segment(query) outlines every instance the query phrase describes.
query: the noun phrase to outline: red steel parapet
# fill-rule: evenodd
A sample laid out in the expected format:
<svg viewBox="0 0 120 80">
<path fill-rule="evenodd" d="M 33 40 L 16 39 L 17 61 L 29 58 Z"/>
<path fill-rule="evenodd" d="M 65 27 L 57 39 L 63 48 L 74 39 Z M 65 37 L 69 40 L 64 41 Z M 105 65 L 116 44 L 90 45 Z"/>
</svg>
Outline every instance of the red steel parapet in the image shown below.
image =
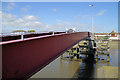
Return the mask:
<svg viewBox="0 0 120 80">
<path fill-rule="evenodd" d="M 34 74 L 45 66 L 49 63 L 55 59 L 68 49 L 72 47 L 73 45 L 77 43 L 81 40 L 89 37 L 90 35 L 90 33 L 88 32 L 78 32 L 74 33 L 67 33 L 69 34 L 63 33 L 62 34 L 50 35 L 40 36 L 36 37 L 26 38 L 23 40 L 20 39 L 16 40 L 2 42 L 0 43 L 2 46 L 2 78 L 5 79 L 13 78 L 16 79 L 26 79 L 33 75 Z"/>
</svg>

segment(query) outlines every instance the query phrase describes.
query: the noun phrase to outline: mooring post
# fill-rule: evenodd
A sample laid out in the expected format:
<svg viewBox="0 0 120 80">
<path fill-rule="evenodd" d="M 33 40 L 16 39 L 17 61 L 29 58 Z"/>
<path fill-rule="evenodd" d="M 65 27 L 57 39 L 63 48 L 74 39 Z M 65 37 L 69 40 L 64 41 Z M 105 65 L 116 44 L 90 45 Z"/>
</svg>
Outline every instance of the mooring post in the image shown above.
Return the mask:
<svg viewBox="0 0 120 80">
<path fill-rule="evenodd" d="M 63 53 L 61 56 L 61 59 L 63 59 Z"/>
<path fill-rule="evenodd" d="M 98 61 L 98 54 L 96 50 L 96 61 Z"/>
<path fill-rule="evenodd" d="M 107 51 L 107 61 L 109 62 L 110 61 L 110 57 L 109 48 Z"/>
<path fill-rule="evenodd" d="M 71 55 L 70 57 L 71 52 L 67 53 L 69 54 L 69 61 L 71 59 Z"/>
</svg>

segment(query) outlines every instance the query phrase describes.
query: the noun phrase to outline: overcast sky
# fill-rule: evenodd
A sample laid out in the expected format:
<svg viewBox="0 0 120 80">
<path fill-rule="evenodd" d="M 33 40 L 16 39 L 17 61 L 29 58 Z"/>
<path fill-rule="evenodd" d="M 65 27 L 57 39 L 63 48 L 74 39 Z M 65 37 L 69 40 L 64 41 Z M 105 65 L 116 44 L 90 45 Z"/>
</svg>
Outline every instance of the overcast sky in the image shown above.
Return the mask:
<svg viewBox="0 0 120 80">
<path fill-rule="evenodd" d="M 0 13 L 1 15 L 2 13 L 2 27 L 3 33 L 12 32 L 10 31 L 17 30 L 28 30 L 33 29 L 37 31 L 37 32 L 52 31 L 65 31 L 66 29 L 73 28 L 77 31 L 91 31 L 92 29 L 92 14 L 94 17 L 94 24 L 93 22 L 94 28 L 94 32 L 110 32 L 113 30 L 117 32 L 118 30 L 118 3 L 116 2 L 93 2 L 95 3 L 89 2 L 3 2 L 2 5 L 2 10 Z M 87 6 L 91 4 L 93 4 L 93 7 Z"/>
</svg>

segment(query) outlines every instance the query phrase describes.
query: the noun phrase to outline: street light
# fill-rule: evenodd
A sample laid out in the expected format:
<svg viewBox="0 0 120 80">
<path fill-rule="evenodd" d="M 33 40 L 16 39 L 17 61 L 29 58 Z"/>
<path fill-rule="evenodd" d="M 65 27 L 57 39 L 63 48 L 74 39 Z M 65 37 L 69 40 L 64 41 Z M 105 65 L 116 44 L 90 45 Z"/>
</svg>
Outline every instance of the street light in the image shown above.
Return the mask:
<svg viewBox="0 0 120 80">
<path fill-rule="evenodd" d="M 94 24 L 93 26 L 94 17 L 93 8 L 93 4 L 90 4 L 89 7 L 92 7 L 92 28 L 93 38 L 94 40 Z"/>
<path fill-rule="evenodd" d="M 90 7 L 94 5 L 91 5 L 93 4 L 89 5 Z"/>
</svg>

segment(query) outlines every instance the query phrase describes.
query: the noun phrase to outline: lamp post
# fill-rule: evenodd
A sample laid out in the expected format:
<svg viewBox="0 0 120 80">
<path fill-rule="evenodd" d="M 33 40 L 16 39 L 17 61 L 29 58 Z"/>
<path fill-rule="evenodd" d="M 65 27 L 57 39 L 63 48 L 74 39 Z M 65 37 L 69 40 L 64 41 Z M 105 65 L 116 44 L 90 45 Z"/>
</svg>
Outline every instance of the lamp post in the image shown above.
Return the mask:
<svg viewBox="0 0 120 80">
<path fill-rule="evenodd" d="M 94 15 L 93 8 L 93 4 L 91 4 L 88 6 L 92 8 L 92 28 L 93 38 L 94 40 L 94 24 L 93 26 L 94 22 Z"/>
</svg>

